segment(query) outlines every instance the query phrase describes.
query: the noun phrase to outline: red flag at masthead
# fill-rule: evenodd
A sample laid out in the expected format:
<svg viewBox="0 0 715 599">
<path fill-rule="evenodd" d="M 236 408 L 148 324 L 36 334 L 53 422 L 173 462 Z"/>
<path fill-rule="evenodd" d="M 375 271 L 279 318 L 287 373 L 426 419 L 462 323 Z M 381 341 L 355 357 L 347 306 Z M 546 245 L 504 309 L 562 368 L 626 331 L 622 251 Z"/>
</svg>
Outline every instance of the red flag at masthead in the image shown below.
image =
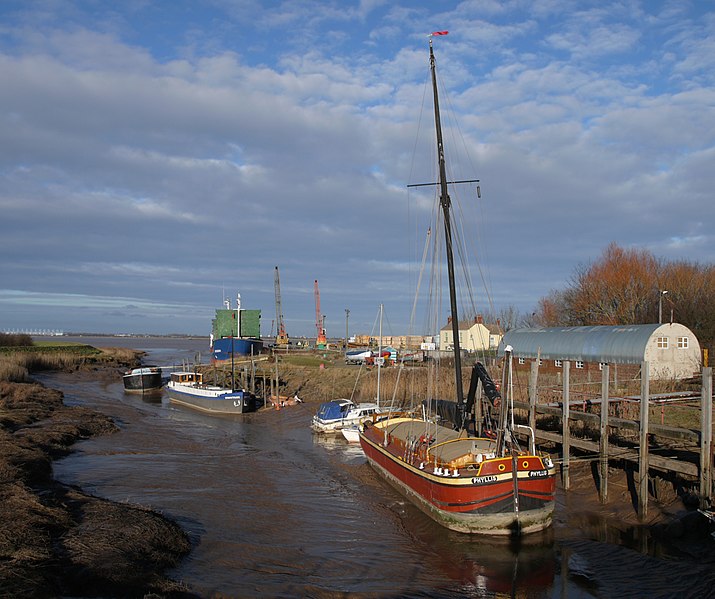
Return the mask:
<svg viewBox="0 0 715 599">
<path fill-rule="evenodd" d="M 438 31 L 430 33 L 432 36 L 443 35 L 447 35 L 448 33 L 448 31 Z"/>
</svg>

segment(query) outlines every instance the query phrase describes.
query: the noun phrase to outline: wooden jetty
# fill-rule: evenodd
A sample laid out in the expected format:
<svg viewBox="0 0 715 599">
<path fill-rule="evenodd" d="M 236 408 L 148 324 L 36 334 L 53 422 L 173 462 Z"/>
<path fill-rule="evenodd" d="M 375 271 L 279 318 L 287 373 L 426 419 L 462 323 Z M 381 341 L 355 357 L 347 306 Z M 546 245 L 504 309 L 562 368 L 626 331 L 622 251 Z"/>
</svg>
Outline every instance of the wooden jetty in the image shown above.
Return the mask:
<svg viewBox="0 0 715 599">
<path fill-rule="evenodd" d="M 679 479 L 692 486 L 697 485 L 700 508 L 711 509 L 713 505 L 713 406 L 712 367 L 702 367 L 702 384 L 699 396 L 690 393 L 668 394 L 669 399 L 700 401 L 700 430 L 673 427 L 649 422 L 649 408 L 664 399 L 650 394 L 649 362 L 641 362 L 641 383 L 640 396 L 620 397 L 609 397 L 609 364 L 602 366 L 600 397 L 586 401 L 571 401 L 570 361 L 563 361 L 562 384 L 562 402 L 538 404 L 538 360 L 533 360 L 529 382 L 528 402 L 514 402 L 516 408 L 526 411 L 529 426 L 533 429 L 537 443 L 550 443 L 561 446 L 562 481 L 564 489 L 569 489 L 569 468 L 571 460 L 580 459 L 578 453 L 585 452 L 597 457 L 599 498 L 602 503 L 608 502 L 608 465 L 624 464 L 637 467 L 636 489 L 638 497 L 638 515 L 642 520 L 647 516 L 650 475 L 655 472 Z M 623 401 L 640 402 L 640 415 L 638 420 L 610 416 L 612 410 L 602 408 Z M 592 431 L 588 436 L 572 434 L 572 426 L 578 422 L 583 423 L 582 429 Z M 597 413 L 576 409 L 585 405 L 598 406 Z M 555 419 L 560 421 L 560 431 L 553 426 Z"/>
</svg>

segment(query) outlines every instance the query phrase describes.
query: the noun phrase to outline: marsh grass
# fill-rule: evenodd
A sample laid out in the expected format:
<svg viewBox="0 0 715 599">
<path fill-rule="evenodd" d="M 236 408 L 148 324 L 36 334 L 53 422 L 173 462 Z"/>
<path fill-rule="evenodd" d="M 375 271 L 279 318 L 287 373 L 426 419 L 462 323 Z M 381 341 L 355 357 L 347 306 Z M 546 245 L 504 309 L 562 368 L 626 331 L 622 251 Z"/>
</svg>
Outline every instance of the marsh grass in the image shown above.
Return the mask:
<svg viewBox="0 0 715 599">
<path fill-rule="evenodd" d="M 0 347 L 0 381 L 17 382 L 29 382 L 31 373 L 50 370 L 75 370 L 89 366 L 99 366 L 132 365 L 137 362 L 141 353 L 134 350 L 122 348 L 95 348 L 89 345 L 73 344 L 56 344 L 25 347 Z"/>
<path fill-rule="evenodd" d="M 85 494 L 76 488 L 66 487 L 52 479 L 52 460 L 65 456 L 77 440 L 119 430 L 109 417 L 82 406 L 64 406 L 62 393 L 36 383 L 18 384 L 0 381 L 0 552 L 0 597 L 195 597 L 184 586 L 166 578 L 162 571 L 175 566 L 190 549 L 190 540 L 177 524 L 140 506 L 112 502 Z M 33 366 L 65 365 L 64 360 L 47 362 L 32 362 Z M 111 351 L 104 359 L 115 359 Z"/>
</svg>

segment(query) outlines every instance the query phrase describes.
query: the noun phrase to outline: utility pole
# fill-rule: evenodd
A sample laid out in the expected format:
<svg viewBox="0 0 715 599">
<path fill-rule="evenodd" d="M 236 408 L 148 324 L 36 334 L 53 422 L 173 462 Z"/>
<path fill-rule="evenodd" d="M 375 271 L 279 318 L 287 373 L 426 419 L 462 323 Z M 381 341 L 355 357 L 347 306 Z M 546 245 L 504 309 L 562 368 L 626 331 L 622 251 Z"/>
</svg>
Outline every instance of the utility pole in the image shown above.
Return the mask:
<svg viewBox="0 0 715 599">
<path fill-rule="evenodd" d="M 659 302 L 658 319 L 658 323 L 661 324 L 662 322 L 662 304 L 663 296 L 669 292 L 666 290 L 660 290 L 659 295 Z"/>
<path fill-rule="evenodd" d="M 350 310 L 346 308 L 345 310 L 346 318 L 345 342 L 345 357 L 347 357 L 348 345 L 348 337 L 349 333 L 348 326 Z"/>
</svg>

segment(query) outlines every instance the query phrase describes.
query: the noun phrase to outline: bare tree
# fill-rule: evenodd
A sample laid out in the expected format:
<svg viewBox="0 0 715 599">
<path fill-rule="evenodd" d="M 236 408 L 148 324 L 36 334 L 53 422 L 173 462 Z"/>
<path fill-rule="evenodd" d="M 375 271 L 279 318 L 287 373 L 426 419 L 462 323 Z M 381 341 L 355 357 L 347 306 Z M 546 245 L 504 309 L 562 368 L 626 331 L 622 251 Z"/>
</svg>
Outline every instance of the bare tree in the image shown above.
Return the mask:
<svg viewBox="0 0 715 599">
<path fill-rule="evenodd" d="M 657 322 L 659 301 L 663 302 L 664 321 L 674 320 L 687 326 L 693 331 L 704 346 L 712 346 L 715 336 L 715 266 L 686 262 L 660 262 L 647 250 L 623 248 L 612 242 L 594 264 L 577 266 L 566 290 L 554 290 L 540 300 L 532 318 L 533 323 L 543 326 L 562 326 L 640 324 Z"/>
</svg>

